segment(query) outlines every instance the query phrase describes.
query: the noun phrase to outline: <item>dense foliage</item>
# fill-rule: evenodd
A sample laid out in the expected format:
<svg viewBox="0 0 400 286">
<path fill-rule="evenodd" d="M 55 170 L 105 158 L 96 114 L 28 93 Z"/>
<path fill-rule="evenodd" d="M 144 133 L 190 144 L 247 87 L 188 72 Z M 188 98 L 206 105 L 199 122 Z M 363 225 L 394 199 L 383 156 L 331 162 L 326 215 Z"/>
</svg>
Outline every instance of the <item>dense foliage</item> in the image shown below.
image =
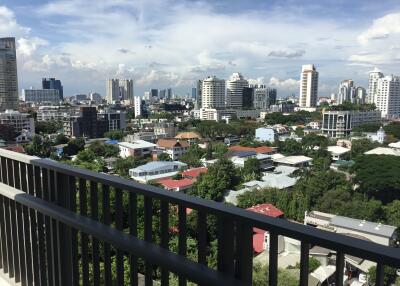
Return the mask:
<svg viewBox="0 0 400 286">
<path fill-rule="evenodd" d="M 62 127 L 62 122 L 54 121 L 36 121 L 35 124 L 35 132 L 39 134 L 51 134 L 55 133 L 61 129 Z"/>
<path fill-rule="evenodd" d="M 289 125 L 303 125 L 312 121 L 319 121 L 323 118 L 321 118 L 321 113 L 319 112 L 315 112 L 299 111 L 294 113 L 286 114 L 286 115 L 280 112 L 275 112 L 268 114 L 265 118 L 265 122 L 270 125 L 280 124 Z"/>
</svg>

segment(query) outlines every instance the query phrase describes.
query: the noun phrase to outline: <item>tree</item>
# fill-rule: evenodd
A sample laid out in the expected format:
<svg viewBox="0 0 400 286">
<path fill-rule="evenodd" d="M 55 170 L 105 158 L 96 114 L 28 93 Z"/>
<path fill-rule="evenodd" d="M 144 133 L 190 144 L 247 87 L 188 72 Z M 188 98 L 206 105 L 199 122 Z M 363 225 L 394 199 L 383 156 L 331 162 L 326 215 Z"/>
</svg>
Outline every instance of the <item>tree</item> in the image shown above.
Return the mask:
<svg viewBox="0 0 400 286">
<path fill-rule="evenodd" d="M 182 156 L 181 155 L 180 161 L 185 163 L 192 167 L 198 167 L 202 166 L 202 163 L 200 161 L 204 154 L 204 150 L 200 148 L 197 144 L 194 144 L 189 146 L 187 153 Z"/>
<path fill-rule="evenodd" d="M 47 139 L 43 140 L 39 135 L 35 135 L 32 139 L 32 142 L 25 147 L 25 150 L 28 155 L 36 156 L 40 157 L 45 158 L 49 157 L 52 151 L 51 144 L 51 142 Z"/>
<path fill-rule="evenodd" d="M 400 199 L 400 161 L 397 156 L 383 155 L 365 155 L 357 158 L 352 170 L 355 174 L 354 180 L 359 186 L 360 191 L 366 193 L 369 197 L 379 199 L 385 203 L 389 203 L 396 199 Z"/>
<path fill-rule="evenodd" d="M 160 161 L 170 161 L 172 160 L 169 154 L 165 153 L 160 153 L 162 154 L 157 155 L 157 160 Z"/>
<path fill-rule="evenodd" d="M 224 158 L 219 160 L 215 163 L 209 167 L 208 172 L 201 174 L 197 181 L 195 183 L 190 193 L 195 196 L 211 200 L 220 201 L 223 199 L 224 193 L 227 190 L 233 187 L 237 183 L 237 179 L 235 169 L 233 163 L 229 160 Z"/>
<path fill-rule="evenodd" d="M 377 132 L 379 129 L 381 125 L 376 123 L 365 123 L 367 124 L 362 124 L 357 126 L 353 128 L 352 127 L 352 132 Z"/>
<path fill-rule="evenodd" d="M 115 163 L 114 167 L 114 171 L 119 175 L 123 177 L 128 177 L 129 175 L 129 169 L 137 167 L 146 163 L 148 163 L 146 159 L 129 156 L 131 157 L 122 158 L 118 158 Z"/>
<path fill-rule="evenodd" d="M 9 124 L 0 124 L 0 139 L 7 141 L 13 141 L 17 135 L 17 134 L 13 125 Z"/>
<path fill-rule="evenodd" d="M 76 138 L 78 139 L 73 139 L 68 142 L 67 147 L 66 145 L 63 149 L 63 154 L 67 156 L 71 156 L 76 155 L 79 151 L 84 150 L 85 142 L 86 141 L 82 138 Z"/>
<path fill-rule="evenodd" d="M 388 266 L 384 266 L 384 280 L 383 285 L 390 285 L 395 282 L 396 278 L 396 269 Z M 371 285 L 375 285 L 376 281 L 376 266 L 372 266 L 368 271 L 368 279 Z"/>
<path fill-rule="evenodd" d="M 253 267 L 253 281 L 252 285 L 255 286 L 263 286 L 268 285 L 269 277 L 269 272 L 268 265 L 255 264 Z M 283 269 L 278 269 L 278 286 L 295 286 L 299 285 L 299 281 L 298 281 L 297 277 L 292 274 L 287 270 Z"/>
<path fill-rule="evenodd" d="M 284 141 L 279 141 L 277 146 L 278 146 L 279 153 L 280 152 L 285 155 L 297 155 L 302 154 L 303 149 L 302 148 L 302 144 L 293 139 L 288 139 Z"/>
<path fill-rule="evenodd" d="M 51 134 L 55 133 L 62 128 L 62 123 L 57 121 L 36 121 L 35 124 L 35 132 L 41 134 Z"/>
<path fill-rule="evenodd" d="M 98 156 L 106 158 L 113 157 L 117 157 L 119 154 L 119 150 L 118 146 L 106 144 L 99 141 L 95 141 L 89 145 L 88 149 L 92 151 Z"/>
<path fill-rule="evenodd" d="M 400 124 L 398 123 L 391 123 L 383 127 L 385 132 L 388 134 L 394 135 L 397 139 L 400 139 Z"/>
<path fill-rule="evenodd" d="M 121 140 L 124 136 L 124 132 L 121 130 L 111 130 L 113 131 L 109 131 L 105 133 L 104 134 L 105 137 L 113 140 Z"/>
<path fill-rule="evenodd" d="M 54 142 L 55 145 L 66 144 L 70 141 L 69 140 L 64 134 L 61 133 L 57 135 Z"/>
<path fill-rule="evenodd" d="M 384 207 L 385 216 L 388 224 L 398 227 L 400 227 L 400 200 L 395 200 L 385 206 Z"/>
<path fill-rule="evenodd" d="M 357 140 L 353 140 L 352 142 L 350 154 L 350 157 L 353 159 L 357 158 L 358 156 L 362 156 L 366 152 L 379 146 L 380 144 L 376 142 L 372 142 L 371 140 L 367 139 L 361 139 Z"/>
<path fill-rule="evenodd" d="M 261 175 L 261 168 L 259 160 L 255 158 L 249 158 L 244 162 L 244 166 L 242 172 L 242 176 L 244 177 L 248 177 L 246 178 L 252 180 L 256 180 L 260 179 Z"/>
</svg>

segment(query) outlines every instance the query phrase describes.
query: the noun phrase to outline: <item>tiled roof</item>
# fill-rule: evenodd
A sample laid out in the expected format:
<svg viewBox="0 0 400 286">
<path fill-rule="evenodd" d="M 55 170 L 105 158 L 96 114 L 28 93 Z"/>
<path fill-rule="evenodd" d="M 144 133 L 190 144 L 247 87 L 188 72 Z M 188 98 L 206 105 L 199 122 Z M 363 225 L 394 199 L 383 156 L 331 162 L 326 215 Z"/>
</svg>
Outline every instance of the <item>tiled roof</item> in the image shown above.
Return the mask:
<svg viewBox="0 0 400 286">
<path fill-rule="evenodd" d="M 260 205 L 256 205 L 246 209 L 257 213 L 267 215 L 265 216 L 275 217 L 275 218 L 283 216 L 284 214 L 281 210 L 275 207 L 274 205 L 270 204 L 258 204 Z"/>
<path fill-rule="evenodd" d="M 193 180 L 186 178 L 184 178 L 180 180 L 174 180 L 169 178 L 167 179 L 162 179 L 158 180 L 158 183 L 169 189 L 174 189 L 188 187 L 192 185 L 193 185 Z"/>
<path fill-rule="evenodd" d="M 182 132 L 175 136 L 176 139 L 201 139 L 201 137 L 198 133 L 194 132 Z"/>
<path fill-rule="evenodd" d="M 159 139 L 157 142 L 157 146 L 167 148 L 180 147 L 187 147 L 190 145 L 185 141 L 179 141 L 175 139 Z"/>
<path fill-rule="evenodd" d="M 240 152 L 254 152 L 264 154 L 276 153 L 276 149 L 271 147 L 266 146 L 256 147 L 252 147 L 236 146 L 233 146 L 229 147 L 230 152 L 231 151 Z"/>
<path fill-rule="evenodd" d="M 202 173 L 207 173 L 208 169 L 209 168 L 203 167 L 198 167 L 200 168 L 195 168 L 189 169 L 185 171 L 182 172 L 182 176 L 185 177 L 196 178 Z"/>
</svg>

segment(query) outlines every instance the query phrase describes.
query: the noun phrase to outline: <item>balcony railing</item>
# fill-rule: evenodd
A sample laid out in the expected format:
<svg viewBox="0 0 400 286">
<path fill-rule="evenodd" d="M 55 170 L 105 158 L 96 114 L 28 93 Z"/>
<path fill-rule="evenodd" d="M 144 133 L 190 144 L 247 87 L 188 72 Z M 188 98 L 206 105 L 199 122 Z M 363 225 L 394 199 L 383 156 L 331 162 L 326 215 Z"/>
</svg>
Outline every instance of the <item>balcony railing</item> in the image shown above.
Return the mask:
<svg viewBox="0 0 400 286">
<path fill-rule="evenodd" d="M 270 232 L 269 267 L 269 285 L 277 285 L 278 261 L 278 234 L 301 241 L 300 285 L 308 285 L 308 263 L 310 246 L 317 245 L 336 251 L 336 285 L 343 285 L 344 259 L 345 254 L 377 262 L 376 285 L 383 285 L 384 265 L 400 268 L 400 250 L 366 241 L 320 230 L 280 219 L 276 219 L 227 205 L 201 199 L 116 177 L 81 169 L 49 160 L 32 157 L 0 149 L 0 269 L 10 277 L 24 285 L 129 285 L 138 285 L 139 270 L 144 275 L 145 285 L 153 285 L 156 271 L 162 286 L 169 284 L 169 273 L 173 273 L 178 277 L 180 285 L 185 285 L 188 280 L 201 285 L 252 285 L 253 250 L 252 246 L 253 226 Z M 207 219 L 210 215 L 216 217 L 218 222 L 218 248 L 216 269 L 207 266 Z M 187 258 L 187 208 L 193 209 L 197 214 L 197 262 Z M 169 213 L 177 209 L 178 251 L 174 252 L 169 249 L 170 230 Z M 144 203 L 142 222 L 138 222 L 138 200 Z M 137 225 L 144 225 L 142 230 Z"/>
</svg>

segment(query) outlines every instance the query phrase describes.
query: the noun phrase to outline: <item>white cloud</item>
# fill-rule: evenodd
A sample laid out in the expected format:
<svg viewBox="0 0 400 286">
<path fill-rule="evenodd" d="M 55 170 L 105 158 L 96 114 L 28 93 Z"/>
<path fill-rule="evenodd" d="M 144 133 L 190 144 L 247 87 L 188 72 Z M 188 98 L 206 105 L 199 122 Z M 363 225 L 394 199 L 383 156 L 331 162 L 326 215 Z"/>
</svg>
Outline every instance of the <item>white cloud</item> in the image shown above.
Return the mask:
<svg viewBox="0 0 400 286">
<path fill-rule="evenodd" d="M 269 85 L 278 88 L 282 88 L 286 90 L 292 90 L 296 89 L 296 91 L 299 87 L 299 80 L 291 79 L 293 78 L 285 79 L 283 80 L 277 77 L 271 77 L 269 81 Z"/>
<path fill-rule="evenodd" d="M 368 44 L 372 40 L 378 40 L 385 39 L 390 37 L 394 34 L 400 34 L 400 13 L 391 13 L 381 18 L 374 20 L 372 26 L 361 34 L 358 38 L 359 42 L 364 45 Z"/>
<path fill-rule="evenodd" d="M 27 34 L 30 32 L 30 28 L 21 26 L 17 23 L 15 15 L 13 11 L 8 8 L 4 6 L 0 6 L 0 37 L 4 36 L 6 37 L 14 35 L 18 36 Z"/>
<path fill-rule="evenodd" d="M 26 56 L 30 57 L 37 49 L 38 47 L 47 45 L 49 43 L 45 40 L 37 37 L 30 38 L 23 38 L 23 37 L 17 40 L 17 53 L 22 56 Z"/>
<path fill-rule="evenodd" d="M 296 58 L 301 57 L 307 52 L 304 50 L 295 50 L 291 51 L 285 50 L 274 50 L 269 53 L 268 56 L 272 57 L 283 58 Z"/>
</svg>

